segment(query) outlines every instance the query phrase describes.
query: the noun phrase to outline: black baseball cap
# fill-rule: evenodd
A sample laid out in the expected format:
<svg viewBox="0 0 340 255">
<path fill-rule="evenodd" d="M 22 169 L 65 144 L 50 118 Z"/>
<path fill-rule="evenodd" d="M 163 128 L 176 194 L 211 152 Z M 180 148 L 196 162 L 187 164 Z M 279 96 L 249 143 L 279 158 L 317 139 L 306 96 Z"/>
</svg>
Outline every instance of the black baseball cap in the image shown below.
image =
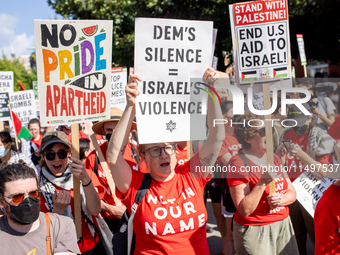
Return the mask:
<svg viewBox="0 0 340 255">
<path fill-rule="evenodd" d="M 65 145 L 69 148 L 71 148 L 71 144 L 69 139 L 65 133 L 61 131 L 52 131 L 54 132 L 50 132 L 46 133 L 42 139 L 40 150 L 41 151 L 45 150 L 45 149 L 48 145 L 57 143 L 61 143 Z"/>
<path fill-rule="evenodd" d="M 291 104 L 288 109 L 288 112 L 287 119 L 294 119 L 295 121 L 290 120 L 286 120 L 285 123 L 285 125 L 290 126 L 295 126 L 299 127 L 303 126 L 306 122 L 310 115 L 305 115 L 295 104 Z M 302 106 L 306 108 L 309 113 L 310 111 L 310 107 L 308 103 L 303 103 Z M 297 121 L 297 125 L 296 123 Z"/>
</svg>

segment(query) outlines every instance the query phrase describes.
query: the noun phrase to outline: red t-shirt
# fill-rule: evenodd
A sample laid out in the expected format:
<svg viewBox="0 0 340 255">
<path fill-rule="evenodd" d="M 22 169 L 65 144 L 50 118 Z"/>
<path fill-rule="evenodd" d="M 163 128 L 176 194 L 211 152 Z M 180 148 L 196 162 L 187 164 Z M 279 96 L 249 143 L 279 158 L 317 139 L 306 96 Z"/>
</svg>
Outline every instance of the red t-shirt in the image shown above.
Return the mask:
<svg viewBox="0 0 340 255">
<path fill-rule="evenodd" d="M 222 147 L 227 148 L 229 153 L 233 156 L 237 155 L 238 151 L 242 148 L 242 146 L 234 135 L 233 135 L 226 133 L 225 136 L 225 138 L 223 142 Z"/>
<path fill-rule="evenodd" d="M 327 132 L 333 139 L 337 141 L 340 140 L 340 131 L 339 133 L 340 127 L 340 114 L 339 114 L 332 125 L 329 128 Z"/>
<path fill-rule="evenodd" d="M 110 205 L 116 205 L 103 170 L 99 162 L 98 167 L 98 169 L 97 176 L 101 184 L 104 186 L 105 190 L 105 194 L 102 200 L 106 203 Z M 126 150 L 125 148 L 124 158 L 129 165 L 132 170 L 138 171 L 139 169 L 137 164 L 135 160 L 132 156 L 132 152 L 130 143 L 127 143 Z M 85 162 L 85 167 L 88 171 L 92 171 L 94 169 L 95 163 L 95 155 L 96 151 L 92 151 L 86 159 Z M 111 219 L 117 219 L 116 217 L 112 215 L 108 212 L 102 211 L 101 213 L 104 218 Z M 107 143 L 103 143 L 100 147 L 106 161 L 107 147 Z"/>
<path fill-rule="evenodd" d="M 299 176 L 304 172 L 304 166 L 300 158 L 292 156 L 287 152 L 285 156 L 286 164 L 288 167 L 288 174 L 292 182 Z M 293 144 L 298 144 L 302 149 L 305 153 L 306 152 L 308 143 L 308 139 L 309 133 L 305 133 L 300 138 L 294 130 L 289 130 L 291 131 L 286 132 L 284 136 L 284 140 L 292 140 Z M 323 164 L 332 164 L 333 162 L 333 156 L 334 155 L 331 154 L 320 157 L 319 157 L 315 160 Z"/>
<path fill-rule="evenodd" d="M 97 231 L 96 238 L 95 240 L 91 233 L 86 222 L 85 223 L 85 218 L 82 214 L 81 223 L 82 221 L 82 238 L 78 244 L 81 253 L 83 253 L 90 250 L 94 248 L 95 244 L 99 242 L 99 234 Z M 94 187 L 98 189 L 99 198 L 102 199 L 104 195 L 104 188 L 100 183 L 98 179 L 95 174 L 91 171 L 86 170 L 89 175 L 92 181 Z M 41 211 L 45 213 L 50 212 L 51 212 L 47 203 L 45 200 L 43 195 L 41 195 L 40 199 L 40 203 Z M 70 202 L 73 218 L 74 216 L 74 193 L 73 189 L 68 191 L 70 193 L 71 197 L 71 202 Z M 96 218 L 96 217 L 92 216 L 92 220 L 95 224 L 98 229 Z M 58 187 L 57 187 L 55 187 L 57 192 L 58 192 L 62 189 Z"/>
<path fill-rule="evenodd" d="M 82 131 L 79 131 L 79 139 L 84 138 L 89 139 L 90 140 L 89 136 Z M 72 143 L 72 141 L 71 134 L 66 134 L 68 137 L 71 143 Z"/>
<path fill-rule="evenodd" d="M 97 140 L 99 146 L 100 146 L 105 143 L 106 143 L 106 140 L 104 136 L 103 135 L 95 134 L 95 136 Z"/>
<path fill-rule="evenodd" d="M 340 187 L 333 184 L 328 188 L 320 199 L 316 207 L 314 216 L 315 234 L 315 255 L 332 254 L 340 254 L 340 203 L 337 202 L 340 196 Z"/>
<path fill-rule="evenodd" d="M 137 208 L 133 223 L 136 236 L 135 254 L 173 254 L 180 255 L 209 254 L 209 249 L 206 237 L 206 230 L 207 212 L 204 203 L 203 196 L 204 186 L 210 178 L 191 178 L 190 167 L 191 164 L 191 172 L 195 171 L 195 166 L 200 166 L 198 155 L 197 154 L 189 161 L 181 166 L 176 166 L 174 176 L 171 180 L 164 182 L 152 181 L 149 189 Z M 129 190 L 125 196 L 117 189 L 117 194 L 121 199 L 131 213 L 131 207 L 134 203 L 135 197 L 143 178 L 143 174 L 132 170 L 132 178 Z"/>
<path fill-rule="evenodd" d="M 270 206 L 267 201 L 267 197 L 269 194 L 269 186 L 268 184 L 264 191 L 257 207 L 254 212 L 250 215 L 244 218 L 237 210 L 234 215 L 234 220 L 238 223 L 242 225 L 256 226 L 269 224 L 285 219 L 289 214 L 289 210 L 287 206 L 280 206 L 272 210 L 271 211 Z M 245 172 L 244 163 L 242 159 L 237 155 L 232 157 L 230 161 L 230 166 L 234 168 L 228 171 L 228 179 L 227 179 L 229 187 L 238 185 L 248 183 L 251 191 L 260 179 L 262 172 L 261 167 L 257 165 L 248 158 L 250 169 L 253 169 L 253 171 Z M 285 194 L 288 187 L 288 183 L 281 170 L 281 172 L 275 180 L 275 192 L 278 193 Z M 281 159 L 276 155 L 273 156 L 275 157 L 274 164 L 277 166 L 283 166 Z"/>
<path fill-rule="evenodd" d="M 181 148 L 181 147 L 177 145 L 176 150 L 177 150 L 176 152 L 177 164 L 180 165 L 184 165 L 184 163 L 188 161 L 187 156 L 187 148 L 185 147 L 186 148 Z"/>
<path fill-rule="evenodd" d="M 39 138 L 38 140 L 31 139 L 31 142 L 35 144 L 37 146 L 38 150 L 41 144 L 42 138 L 43 137 L 40 133 L 39 136 L 38 134 Z"/>
</svg>

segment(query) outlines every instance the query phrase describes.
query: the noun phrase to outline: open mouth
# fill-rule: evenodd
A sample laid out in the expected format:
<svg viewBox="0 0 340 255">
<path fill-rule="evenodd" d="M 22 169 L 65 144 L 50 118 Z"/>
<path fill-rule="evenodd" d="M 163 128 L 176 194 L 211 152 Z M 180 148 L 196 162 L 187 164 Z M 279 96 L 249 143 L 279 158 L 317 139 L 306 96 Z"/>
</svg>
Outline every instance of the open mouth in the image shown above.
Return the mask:
<svg viewBox="0 0 340 255">
<path fill-rule="evenodd" d="M 162 167 L 167 167 L 171 164 L 169 162 L 166 162 L 159 165 Z"/>
<path fill-rule="evenodd" d="M 62 170 L 62 165 L 53 165 L 54 169 L 59 172 L 60 171 Z"/>
</svg>

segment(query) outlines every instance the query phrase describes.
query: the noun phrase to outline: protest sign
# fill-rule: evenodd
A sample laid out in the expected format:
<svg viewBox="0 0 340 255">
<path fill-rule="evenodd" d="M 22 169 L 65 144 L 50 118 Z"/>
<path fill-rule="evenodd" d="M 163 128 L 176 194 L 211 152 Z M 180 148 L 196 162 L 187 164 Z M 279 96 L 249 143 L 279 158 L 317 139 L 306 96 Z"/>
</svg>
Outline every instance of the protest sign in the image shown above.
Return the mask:
<svg viewBox="0 0 340 255">
<path fill-rule="evenodd" d="M 37 118 L 37 111 L 36 113 L 34 94 L 33 90 L 23 90 L 25 91 L 21 91 L 10 93 L 9 96 L 9 101 L 11 110 L 15 113 L 20 120 L 22 124 L 22 125 L 27 127 L 28 124 L 30 119 Z M 11 134 L 14 138 L 15 135 L 13 127 L 15 127 L 10 119 Z"/>
<path fill-rule="evenodd" d="M 34 20 L 37 64 L 41 122 L 42 126 L 73 124 L 88 121 L 97 121 L 110 118 L 110 91 L 111 93 L 110 81 L 112 38 L 112 21 L 96 20 Z"/>
<path fill-rule="evenodd" d="M 295 187 L 297 197 L 296 198 L 300 203 L 312 217 L 314 217 L 314 213 L 316 206 L 319 201 L 321 197 L 330 185 L 335 183 L 338 180 L 325 177 L 319 181 L 314 177 L 312 173 L 307 173 L 307 172 L 300 175 L 293 183 L 294 189 Z"/>
<path fill-rule="evenodd" d="M 229 5 L 234 51 L 235 77 L 236 83 L 241 85 L 250 84 L 251 79 L 255 82 L 269 82 L 277 80 L 281 78 L 290 79 L 290 61 L 291 57 L 290 52 L 290 43 L 288 17 L 288 8 L 286 0 L 270 1 L 272 0 L 260 0 L 255 1 L 240 3 Z"/>
<path fill-rule="evenodd" d="M 115 107 L 120 109 L 123 110 L 125 109 L 126 103 L 125 88 L 127 84 L 127 68 L 125 67 L 117 67 L 111 69 L 111 107 Z"/>
<path fill-rule="evenodd" d="M 137 97 L 136 106 L 139 140 L 140 144 L 147 143 L 177 141 L 202 140 L 206 138 L 205 122 L 206 116 L 205 102 L 207 93 L 197 88 L 195 83 L 190 83 L 190 79 L 201 79 L 206 69 L 211 62 L 213 26 L 213 22 L 205 21 L 198 21 L 140 18 L 135 19 L 135 54 L 134 73 L 139 75 L 143 81 L 138 84 L 141 94 Z M 192 94 L 190 88 L 193 88 L 197 95 Z"/>
<path fill-rule="evenodd" d="M 5 92 L 1 93 L 0 94 L 0 121 L 5 121 L 10 120 L 10 112 L 8 107 L 9 99 L 9 93 Z"/>
<path fill-rule="evenodd" d="M 14 91 L 14 85 L 13 80 L 14 82 L 14 76 L 13 71 L 0 71 L 0 92 L 8 92 L 10 93 Z"/>
<path fill-rule="evenodd" d="M 35 107 L 35 103 L 34 94 L 33 90 L 24 90 L 26 91 L 21 91 L 10 93 L 10 107 L 11 109 L 17 116 L 21 121 L 23 125 L 27 126 L 29 120 L 33 118 L 37 118 Z"/>
<path fill-rule="evenodd" d="M 307 67 L 306 69 L 307 62 L 305 52 L 305 50 L 303 36 L 302 34 L 298 34 L 296 35 L 297 39 L 297 40 L 299 51 L 300 56 L 301 64 L 304 68 L 304 76 L 307 77 Z"/>
<path fill-rule="evenodd" d="M 303 36 L 302 34 L 298 34 L 296 35 L 297 39 L 297 40 L 299 51 L 301 63 L 302 66 L 307 65 L 307 61 L 306 59 L 304 43 Z"/>
<path fill-rule="evenodd" d="M 38 85 L 37 81 L 33 81 L 33 88 L 34 94 L 35 104 L 38 117 L 39 115 L 40 117 L 40 106 L 38 90 Z"/>
</svg>

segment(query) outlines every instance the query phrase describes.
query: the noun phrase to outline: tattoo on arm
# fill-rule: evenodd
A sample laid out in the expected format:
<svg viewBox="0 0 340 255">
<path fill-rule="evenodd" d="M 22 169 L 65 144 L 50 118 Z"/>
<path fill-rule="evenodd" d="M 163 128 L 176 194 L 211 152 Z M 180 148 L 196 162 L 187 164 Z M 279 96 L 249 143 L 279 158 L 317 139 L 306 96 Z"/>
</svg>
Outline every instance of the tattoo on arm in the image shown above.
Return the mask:
<svg viewBox="0 0 340 255">
<path fill-rule="evenodd" d="M 125 151 L 127 145 L 124 145 L 121 150 L 120 153 L 121 151 L 121 155 L 123 155 Z"/>
<path fill-rule="evenodd" d="M 333 112 L 332 114 L 331 112 L 330 117 L 332 117 L 336 118 L 335 114 Z"/>
<path fill-rule="evenodd" d="M 211 164 L 212 159 L 214 155 L 214 153 L 209 154 L 207 157 L 199 157 L 199 159 L 202 167 L 203 166 L 210 166 Z"/>
</svg>

